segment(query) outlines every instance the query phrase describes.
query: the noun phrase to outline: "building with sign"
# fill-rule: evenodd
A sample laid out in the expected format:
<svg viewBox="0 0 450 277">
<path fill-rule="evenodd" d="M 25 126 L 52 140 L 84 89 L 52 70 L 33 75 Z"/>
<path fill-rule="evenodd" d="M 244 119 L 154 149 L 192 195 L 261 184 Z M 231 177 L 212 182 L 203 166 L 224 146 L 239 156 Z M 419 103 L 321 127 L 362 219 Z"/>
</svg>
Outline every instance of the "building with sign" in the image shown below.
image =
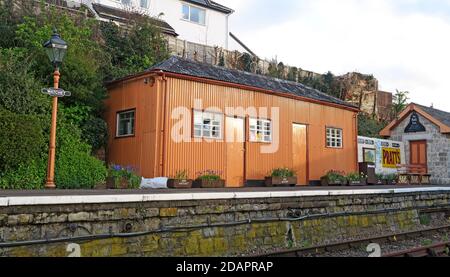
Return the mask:
<svg viewBox="0 0 450 277">
<path fill-rule="evenodd" d="M 358 136 L 358 162 L 360 163 L 365 162 L 374 163 L 376 167 L 376 173 L 385 175 L 397 173 L 397 165 L 405 163 L 405 156 L 404 145 L 402 142 L 372 138 Z"/>
<path fill-rule="evenodd" d="M 357 172 L 357 108 L 346 102 L 298 83 L 191 61 L 176 57 L 172 57 L 142 73 L 112 82 L 108 86 L 109 97 L 106 101 L 105 119 L 108 123 L 110 135 L 107 154 L 107 162 L 123 165 L 130 165 L 138 169 L 140 174 L 146 178 L 175 176 L 179 171 L 187 171 L 190 178 L 196 179 L 200 172 L 207 170 L 219 171 L 229 187 L 260 184 L 275 168 L 286 167 L 293 169 L 298 178 L 298 185 L 306 185 L 317 181 L 330 170 Z"/>
<path fill-rule="evenodd" d="M 405 146 L 406 161 L 411 165 L 423 167 L 431 176 L 432 183 L 437 184 L 450 184 L 450 113 L 436 109 L 412 103 L 398 116 L 398 119 L 392 122 L 384 129 L 379 133 L 384 137 L 404 142 Z"/>
</svg>

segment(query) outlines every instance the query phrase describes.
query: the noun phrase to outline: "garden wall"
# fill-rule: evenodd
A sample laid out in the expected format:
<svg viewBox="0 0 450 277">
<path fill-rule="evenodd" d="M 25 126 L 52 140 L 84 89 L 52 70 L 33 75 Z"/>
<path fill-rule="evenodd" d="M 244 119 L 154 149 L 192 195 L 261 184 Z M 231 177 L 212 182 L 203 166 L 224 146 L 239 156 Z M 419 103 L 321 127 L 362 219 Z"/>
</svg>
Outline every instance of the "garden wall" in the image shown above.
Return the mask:
<svg viewBox="0 0 450 277">
<path fill-rule="evenodd" d="M 135 203 L 35 205 L 15 205 L 11 203 L 0 208 L 0 256 L 69 256 L 68 245 L 74 243 L 79 244 L 81 256 L 235 256 L 252 255 L 269 251 L 311 246 L 339 240 L 354 239 L 360 236 L 373 236 L 388 232 L 410 230 L 419 227 L 421 223 L 433 224 L 433 219 L 445 221 L 449 215 L 441 211 L 450 207 L 450 191 L 388 194 L 316 196 L 214 200 L 176 201 L 146 201 Z M 424 218 L 429 211 L 438 211 L 438 217 Z M 7 245 L 12 242 L 24 242 L 24 245 Z M 50 243 L 33 240 L 50 240 Z"/>
</svg>

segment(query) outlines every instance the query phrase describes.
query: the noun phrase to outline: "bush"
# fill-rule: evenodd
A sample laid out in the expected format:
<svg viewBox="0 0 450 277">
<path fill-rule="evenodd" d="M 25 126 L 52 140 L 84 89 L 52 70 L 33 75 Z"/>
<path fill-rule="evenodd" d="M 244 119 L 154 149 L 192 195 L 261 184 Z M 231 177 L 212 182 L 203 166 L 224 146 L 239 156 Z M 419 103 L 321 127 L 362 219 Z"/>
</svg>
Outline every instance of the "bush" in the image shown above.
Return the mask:
<svg viewBox="0 0 450 277">
<path fill-rule="evenodd" d="M 45 148 L 45 140 L 43 134 L 40 120 L 35 116 L 14 114 L 4 110 L 0 110 L 0 172 L 3 172 L 16 169 L 21 165 L 25 165 L 33 160 L 38 160 L 40 159 Z"/>
<path fill-rule="evenodd" d="M 34 160 L 26 164 L 19 165 L 17 169 L 4 172 L 3 175 L 0 175 L 0 189 L 13 189 L 17 190 L 28 189 L 42 189 L 44 186 L 46 175 L 46 164 L 43 160 L 35 161 Z"/>
<path fill-rule="evenodd" d="M 91 147 L 87 144 L 81 141 L 80 135 L 80 131 L 74 126 L 66 124 L 62 124 L 58 131 L 58 137 L 57 156 L 55 174 L 55 180 L 58 188 L 65 189 L 93 189 L 96 185 L 105 183 L 107 172 L 105 165 L 99 160 L 91 156 Z"/>
<path fill-rule="evenodd" d="M 43 87 L 34 76 L 34 74 L 31 70 L 30 65 L 31 55 L 27 54 L 20 50 L 0 49 L 0 108 L 2 108 L 18 114 L 43 114 L 51 112 L 50 98 L 40 93 L 41 88 Z"/>
</svg>

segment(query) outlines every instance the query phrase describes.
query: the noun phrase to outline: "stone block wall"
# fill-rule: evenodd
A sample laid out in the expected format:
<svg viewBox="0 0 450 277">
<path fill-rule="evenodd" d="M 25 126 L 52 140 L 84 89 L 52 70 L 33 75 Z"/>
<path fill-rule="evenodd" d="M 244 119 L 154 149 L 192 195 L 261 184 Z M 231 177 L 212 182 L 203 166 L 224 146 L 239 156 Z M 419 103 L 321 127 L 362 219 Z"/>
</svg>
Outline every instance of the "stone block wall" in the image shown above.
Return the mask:
<svg viewBox="0 0 450 277">
<path fill-rule="evenodd" d="M 408 134 L 403 132 L 410 122 L 410 117 L 408 117 L 395 128 L 391 132 L 391 139 L 398 141 L 402 141 L 405 145 L 406 160 L 409 164 L 410 158 L 410 141 L 427 140 L 427 156 L 429 172 L 432 176 L 431 180 L 433 184 L 444 185 L 450 184 L 450 136 L 447 134 L 441 134 L 439 127 L 435 125 L 430 121 L 419 114 L 418 114 L 420 122 L 425 126 L 427 132 L 414 133 Z"/>
<path fill-rule="evenodd" d="M 136 203 L 44 206 L 20 206 L 0 208 L 0 257 L 11 256 L 68 256 L 67 248 L 70 243 L 79 244 L 82 256 L 242 256 L 287 249 L 318 245 L 326 243 L 377 235 L 388 232 L 413 230 L 420 225 L 420 212 L 429 208 L 450 206 L 450 192 L 391 194 L 384 195 L 334 196 L 225 200 L 182 201 Z M 53 243 L 38 242 L 21 246 L 4 245 L 7 243 L 31 240 L 53 240 Z M 176 232 L 168 230 L 172 228 L 178 228 Z M 308 215 L 312 217 L 297 219 Z"/>
</svg>

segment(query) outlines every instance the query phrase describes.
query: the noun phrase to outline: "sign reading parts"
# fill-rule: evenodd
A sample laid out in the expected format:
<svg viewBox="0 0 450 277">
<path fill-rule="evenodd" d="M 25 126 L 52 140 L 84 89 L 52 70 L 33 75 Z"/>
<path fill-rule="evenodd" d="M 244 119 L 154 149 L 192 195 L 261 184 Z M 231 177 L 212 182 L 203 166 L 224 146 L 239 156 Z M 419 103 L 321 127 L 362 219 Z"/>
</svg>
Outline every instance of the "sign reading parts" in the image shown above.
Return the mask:
<svg viewBox="0 0 450 277">
<path fill-rule="evenodd" d="M 401 153 L 400 149 L 392 148 L 382 148 L 382 163 L 384 168 L 395 168 L 398 166 L 397 165 L 401 164 Z"/>
</svg>

